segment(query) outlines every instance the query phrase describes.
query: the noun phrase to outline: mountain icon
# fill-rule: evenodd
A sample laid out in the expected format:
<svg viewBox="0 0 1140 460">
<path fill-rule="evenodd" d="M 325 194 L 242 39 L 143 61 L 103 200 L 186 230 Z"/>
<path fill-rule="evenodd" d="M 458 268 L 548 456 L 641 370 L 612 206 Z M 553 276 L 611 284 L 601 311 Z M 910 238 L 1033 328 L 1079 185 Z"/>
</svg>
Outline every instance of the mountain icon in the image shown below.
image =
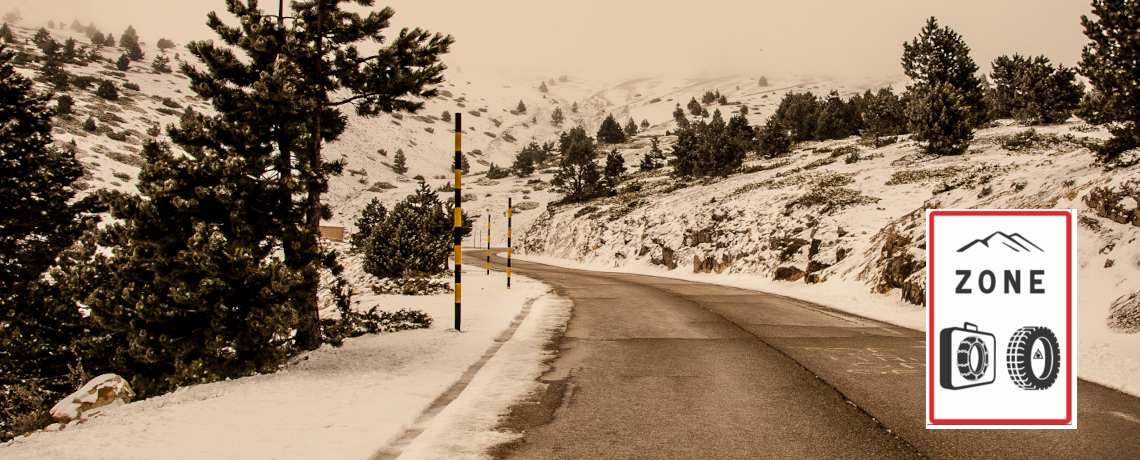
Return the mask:
<svg viewBox="0 0 1140 460">
<path fill-rule="evenodd" d="M 1015 252 L 1034 252 L 1034 248 L 1038 252 L 1044 252 L 1041 248 L 1037 246 L 1026 238 L 1017 233 L 1008 234 L 998 231 L 982 239 L 976 239 L 956 251 L 963 252 L 980 243 L 984 247 L 991 248 L 991 240 L 996 236 L 1000 237 L 993 242 L 995 244 L 999 243 Z"/>
</svg>

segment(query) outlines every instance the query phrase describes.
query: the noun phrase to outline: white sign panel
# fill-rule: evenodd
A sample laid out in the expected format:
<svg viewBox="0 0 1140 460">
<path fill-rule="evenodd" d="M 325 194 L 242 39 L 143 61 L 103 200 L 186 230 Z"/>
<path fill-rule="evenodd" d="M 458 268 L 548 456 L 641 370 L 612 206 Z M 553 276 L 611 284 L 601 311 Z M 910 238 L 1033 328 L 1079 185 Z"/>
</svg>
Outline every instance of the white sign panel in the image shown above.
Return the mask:
<svg viewBox="0 0 1140 460">
<path fill-rule="evenodd" d="M 1076 428 L 1076 241 L 1076 212 L 1072 210 L 927 210 L 927 364 L 927 428 Z"/>
</svg>

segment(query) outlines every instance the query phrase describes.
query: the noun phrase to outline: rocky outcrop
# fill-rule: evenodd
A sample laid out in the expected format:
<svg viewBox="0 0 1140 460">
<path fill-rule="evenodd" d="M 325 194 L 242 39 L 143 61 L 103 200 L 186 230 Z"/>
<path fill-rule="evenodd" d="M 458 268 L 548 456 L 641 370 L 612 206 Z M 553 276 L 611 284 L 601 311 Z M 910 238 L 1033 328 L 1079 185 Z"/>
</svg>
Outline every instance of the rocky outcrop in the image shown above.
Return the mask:
<svg viewBox="0 0 1140 460">
<path fill-rule="evenodd" d="M 1140 227 L 1140 181 L 1132 180 L 1121 184 L 1118 188 L 1102 187 L 1093 187 L 1083 199 L 1084 203 L 1099 216 L 1121 224 L 1127 224 Z"/>
<path fill-rule="evenodd" d="M 122 405 L 130 402 L 134 395 L 128 383 L 120 376 L 108 373 L 94 378 L 78 390 L 62 400 L 53 407 L 50 412 L 53 419 L 62 424 L 77 420 L 84 420 L 107 408 Z"/>
</svg>

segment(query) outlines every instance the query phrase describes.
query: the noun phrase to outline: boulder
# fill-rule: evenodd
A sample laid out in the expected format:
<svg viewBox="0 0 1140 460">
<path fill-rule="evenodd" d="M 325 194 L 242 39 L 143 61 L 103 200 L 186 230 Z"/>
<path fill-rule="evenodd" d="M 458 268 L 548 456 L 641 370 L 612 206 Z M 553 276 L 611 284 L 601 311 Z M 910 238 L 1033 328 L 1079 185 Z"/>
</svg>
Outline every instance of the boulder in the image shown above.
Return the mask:
<svg viewBox="0 0 1140 460">
<path fill-rule="evenodd" d="M 121 377 L 115 374 L 107 373 L 94 378 L 78 390 L 65 398 L 54 406 L 50 411 L 52 418 L 63 424 L 76 420 L 84 420 L 106 408 L 119 406 L 130 402 L 134 395 L 128 383 Z"/>
</svg>

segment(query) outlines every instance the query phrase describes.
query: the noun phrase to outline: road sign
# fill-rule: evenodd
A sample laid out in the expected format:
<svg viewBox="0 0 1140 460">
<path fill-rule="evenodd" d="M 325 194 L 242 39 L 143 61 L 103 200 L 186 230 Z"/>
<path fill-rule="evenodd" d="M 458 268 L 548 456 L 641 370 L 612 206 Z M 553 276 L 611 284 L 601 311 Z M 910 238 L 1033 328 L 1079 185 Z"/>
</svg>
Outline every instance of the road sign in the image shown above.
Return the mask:
<svg viewBox="0 0 1140 460">
<path fill-rule="evenodd" d="M 927 428 L 1076 428 L 1076 214 L 1073 210 L 927 210 Z"/>
</svg>

